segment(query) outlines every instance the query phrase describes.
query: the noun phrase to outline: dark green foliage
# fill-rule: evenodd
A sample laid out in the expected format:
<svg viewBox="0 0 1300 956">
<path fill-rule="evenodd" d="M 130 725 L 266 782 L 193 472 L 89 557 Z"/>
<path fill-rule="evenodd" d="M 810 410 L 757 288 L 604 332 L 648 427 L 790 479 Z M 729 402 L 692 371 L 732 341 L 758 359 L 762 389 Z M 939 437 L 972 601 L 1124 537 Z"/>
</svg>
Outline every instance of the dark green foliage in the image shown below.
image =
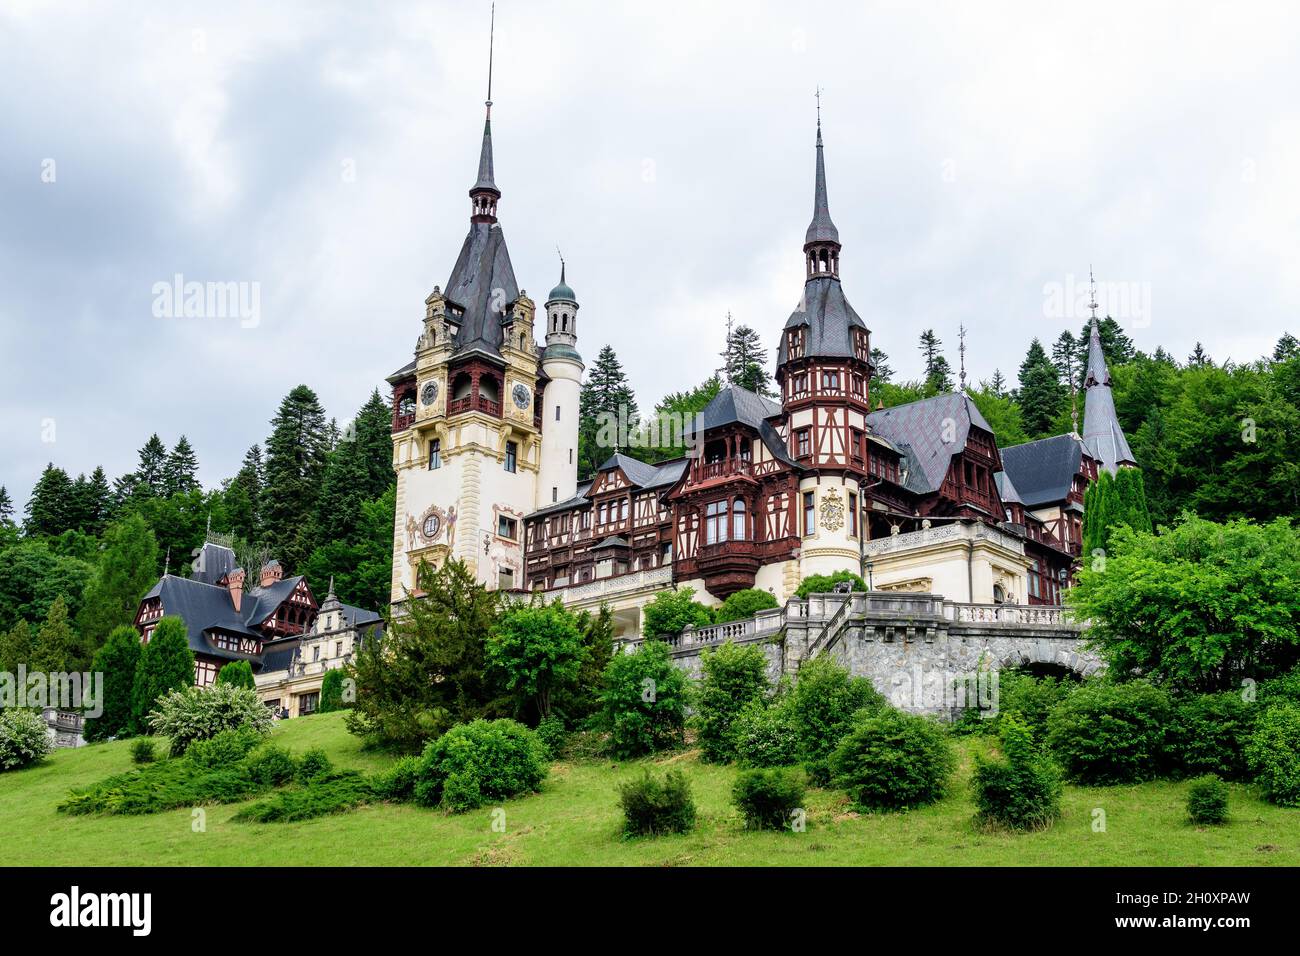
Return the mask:
<svg viewBox="0 0 1300 956">
<path fill-rule="evenodd" d="M 703 627 L 713 623 L 712 613 L 708 608 L 694 600 L 694 589 L 686 586 L 672 590 L 665 590 L 656 595 L 655 599 L 644 606 L 642 633 L 648 641 L 676 635 L 688 626 Z"/>
<path fill-rule="evenodd" d="M 64 470 L 49 463 L 33 488 L 32 494 L 26 506 L 23 530 L 28 537 L 43 536 L 57 536 L 69 529 L 77 527 L 77 504 L 72 480 Z"/>
<path fill-rule="evenodd" d="M 762 649 L 757 645 L 736 646 L 729 641 L 714 650 L 706 649 L 701 656 L 702 676 L 699 689 L 697 709 L 698 733 L 697 740 L 706 761 L 727 762 L 735 758 L 735 746 L 732 734 L 732 724 L 739 712 L 748 704 L 761 700 L 767 688 L 767 659 Z"/>
<path fill-rule="evenodd" d="M 250 663 L 246 661 L 234 661 L 224 665 L 218 673 L 216 680 L 217 684 L 223 684 L 250 689 L 255 689 L 255 680 Z"/>
<path fill-rule="evenodd" d="M 986 825 L 995 825 L 1015 830 L 1033 830 L 1047 828 L 1059 817 L 1062 788 L 1060 773 L 1047 754 L 1036 745 L 1029 725 L 1013 715 L 1003 715 L 1000 721 L 1002 755 L 1000 759 L 976 757 L 973 784 L 978 821 Z"/>
<path fill-rule="evenodd" d="M 714 623 L 720 624 L 754 617 L 758 611 L 780 607 L 773 593 L 762 589 L 750 588 L 735 592 L 725 599 L 722 605 L 713 612 Z"/>
<path fill-rule="evenodd" d="M 1215 694 L 1198 695 L 1179 701 L 1171 736 L 1172 759 L 1177 769 L 1188 776 L 1211 774 L 1230 780 L 1245 780 L 1249 774 L 1244 749 L 1253 729 L 1258 705 L 1244 700 L 1240 692 L 1226 691 Z"/>
<path fill-rule="evenodd" d="M 11 629 L 23 620 L 32 624 L 45 619 L 55 601 L 62 597 L 74 619 L 81 607 L 83 594 L 94 569 L 89 559 L 62 551 L 56 539 L 16 540 L 6 545 L 4 537 L 0 535 L 0 631 Z M 15 663 L 7 668 L 12 672 L 16 667 Z"/>
<path fill-rule="evenodd" d="M 544 746 L 548 755 L 552 759 L 556 759 L 564 748 L 568 735 L 562 718 L 553 714 L 543 718 L 539 723 L 535 731 L 539 739 Z"/>
<path fill-rule="evenodd" d="M 955 767 L 955 759 L 945 731 L 933 720 L 886 707 L 863 714 L 831 754 L 828 762 L 834 785 L 846 791 L 855 807 L 862 810 L 898 810 L 922 806 L 940 798 Z"/>
<path fill-rule="evenodd" d="M 381 608 L 387 605 L 390 597 L 392 558 L 392 541 L 395 506 L 395 488 L 389 488 L 376 498 L 362 503 L 360 507 L 360 529 L 351 540 L 330 540 L 314 549 L 302 568 L 313 588 L 323 590 L 333 577 L 339 598 L 358 607 Z M 331 533 L 323 528 L 322 535 Z"/>
<path fill-rule="evenodd" d="M 132 689 L 141 652 L 139 635 L 133 627 L 126 625 L 114 629 L 103 646 L 96 652 L 91 668 L 91 672 L 104 674 L 104 696 L 101 717 L 85 719 L 83 734 L 88 741 L 98 741 L 128 734 L 132 720 Z"/>
<path fill-rule="evenodd" d="M 999 446 L 1003 448 L 1029 441 L 1029 436 L 1024 427 L 1021 409 L 1011 397 L 998 390 L 999 386 L 981 382 L 979 388 L 968 388 L 968 395 L 991 427 Z"/>
<path fill-rule="evenodd" d="M 814 783 L 823 787 L 830 781 L 830 768 L 826 760 L 847 733 L 859 709 L 883 709 L 887 703 L 866 678 L 850 676 L 849 672 L 827 657 L 820 657 L 802 663 L 792 691 L 790 704 L 798 730 L 801 756 Z"/>
<path fill-rule="evenodd" d="M 618 422 L 621 414 L 631 430 L 636 424 L 639 414 L 634 394 L 619 360 L 611 346 L 604 345 L 588 371 L 580 393 L 578 466 L 578 477 L 589 476 L 614 453 L 620 451 L 616 431 L 601 429 L 602 415 L 612 416 L 612 420 Z"/>
<path fill-rule="evenodd" d="M 695 826 L 696 808 L 687 777 L 679 770 L 669 770 L 663 778 L 652 775 L 648 767 L 641 778 L 622 784 L 619 789 L 620 802 L 624 816 L 624 834 L 630 836 L 651 836 L 687 832 Z"/>
<path fill-rule="evenodd" d="M 1288 702 L 1279 702 L 1267 708 L 1260 717 L 1246 748 L 1247 761 L 1267 799 L 1282 806 L 1300 806 L 1300 705 Z"/>
<path fill-rule="evenodd" d="M 927 396 L 952 391 L 953 384 L 950 364 L 940 350 L 943 344 L 932 328 L 922 331 L 919 340 L 919 348 L 923 356 L 924 364 L 924 385 Z"/>
<path fill-rule="evenodd" d="M 682 425 L 689 427 L 695 418 L 721 390 L 722 383 L 716 373 L 694 388 L 686 391 L 669 393 L 655 406 L 653 422 L 642 422 L 643 428 L 658 427 L 657 442 L 652 434 L 643 434 L 644 446 L 636 450 L 636 455 L 646 461 L 663 461 L 684 456 L 688 450 L 683 442 Z"/>
<path fill-rule="evenodd" d="M 603 605 L 594 613 L 584 610 L 578 611 L 576 617 L 582 640 L 581 657 L 577 679 L 567 686 L 559 688 L 554 695 L 553 708 L 556 713 L 563 715 L 569 726 L 576 726 L 600 711 L 606 670 L 613 655 L 614 618 L 609 606 Z"/>
<path fill-rule="evenodd" d="M 321 748 L 314 748 L 307 751 L 299 761 L 295 775 L 296 781 L 300 784 L 307 784 L 320 777 L 327 775 L 333 771 L 333 765 L 326 753 Z"/>
<path fill-rule="evenodd" d="M 271 422 L 272 432 L 266 443 L 265 485 L 260 496 L 266 541 L 275 542 L 280 559 L 288 570 L 298 569 L 309 555 L 315 523 L 314 519 L 324 475 L 328 450 L 325 413 L 316 394 L 307 385 L 297 385 L 285 397 Z"/>
<path fill-rule="evenodd" d="M 181 807 L 194 807 L 202 804 L 239 802 L 265 789 L 249 777 L 239 765 L 228 765 L 212 769 L 200 767 L 187 758 L 164 760 L 145 765 L 136 770 L 108 778 L 92 786 L 73 790 L 57 807 L 58 811 L 76 815 L 94 813 L 121 815 L 151 814 Z"/>
<path fill-rule="evenodd" d="M 550 715 L 553 695 L 577 679 L 582 657 L 582 636 L 576 616 L 558 600 L 550 604 L 517 604 L 506 607 L 498 617 L 486 640 L 485 658 L 489 671 L 521 706 L 531 705 L 541 719 Z"/>
<path fill-rule="evenodd" d="M 394 802 L 408 802 L 414 799 L 416 782 L 418 781 L 421 756 L 408 755 L 399 759 L 388 771 L 377 775 L 372 779 L 372 789 L 377 799 Z"/>
<path fill-rule="evenodd" d="M 149 641 L 142 649 L 132 688 L 132 732 L 141 732 L 145 727 L 147 717 L 158 699 L 170 691 L 192 686 L 194 682 L 194 656 L 189 647 L 185 623 L 178 617 L 168 616 L 161 619 L 154 630 Z"/>
<path fill-rule="evenodd" d="M 320 693 L 318 712 L 332 712 L 343 708 L 348 705 L 343 699 L 344 693 L 345 675 L 342 669 L 335 668 L 326 672 L 323 678 Z"/>
<path fill-rule="evenodd" d="M 1029 673 L 1012 669 L 1004 669 L 998 672 L 998 718 L 985 722 L 995 726 L 1006 716 L 1015 716 L 1026 724 L 1035 740 L 1044 740 L 1046 736 L 1048 716 L 1054 708 L 1080 685 L 1076 680 L 1051 676 L 1037 677 Z"/>
<path fill-rule="evenodd" d="M 1058 370 L 1049 357 L 1039 340 L 1034 338 L 1019 371 L 1019 387 L 1017 401 L 1021 409 L 1024 428 L 1033 440 L 1053 434 L 1055 421 L 1065 408 L 1068 401 L 1068 390 L 1062 385 Z"/>
<path fill-rule="evenodd" d="M 141 737 L 133 740 L 130 747 L 130 753 L 133 763 L 138 765 L 153 763 L 157 758 L 156 742 L 147 737 Z"/>
<path fill-rule="evenodd" d="M 1216 776 L 1208 775 L 1194 780 L 1188 790 L 1187 812 L 1190 820 L 1198 824 L 1216 825 L 1226 823 L 1229 816 L 1228 800 L 1229 794 L 1227 785 Z"/>
<path fill-rule="evenodd" d="M 485 639 L 495 621 L 500 595 L 481 586 L 461 561 L 450 560 L 438 571 L 423 563 L 417 572 L 422 597 L 407 601 L 404 615 L 391 620 L 382 641 L 367 641 L 356 655 L 348 675 L 356 679 L 356 703 L 344 719 L 349 731 L 379 745 L 412 753 L 456 724 L 492 713 L 494 693 L 485 676 Z"/>
<path fill-rule="evenodd" d="M 453 728 L 427 746 L 420 759 L 414 793 L 416 801 L 427 806 L 440 806 L 453 812 L 464 812 L 492 802 L 539 790 L 547 772 L 545 747 L 533 731 L 512 720 L 479 720 Z"/>
<path fill-rule="evenodd" d="M 195 740 L 185 749 L 184 758 L 196 767 L 211 770 L 233 765 L 242 762 L 262 741 L 262 736 L 255 728 L 241 726 L 222 731 L 209 738 Z"/>
<path fill-rule="evenodd" d="M 78 628 L 84 637 L 98 647 L 115 627 L 131 625 L 141 597 L 154 584 L 159 555 L 153 532 L 138 514 L 129 514 L 106 529 L 97 567 L 84 592 L 82 607 L 77 617 Z"/>
<path fill-rule="evenodd" d="M 249 805 L 236 813 L 232 819 L 242 822 L 270 823 L 300 821 L 337 813 L 346 812 L 373 801 L 376 797 L 371 782 L 357 771 L 338 771 L 314 778 L 305 786 L 276 793 L 268 798 Z"/>
<path fill-rule="evenodd" d="M 680 746 L 683 742 L 688 686 L 686 676 L 671 662 L 668 645 L 658 641 L 645 641 L 632 654 L 616 654 L 608 666 L 602 698 L 605 725 L 609 731 L 611 747 L 616 756 L 626 759 Z"/>
<path fill-rule="evenodd" d="M 252 752 L 245 761 L 245 766 L 248 777 L 257 784 L 267 787 L 284 785 L 294 779 L 298 771 L 298 762 L 288 750 L 272 744 L 264 744 Z"/>
<path fill-rule="evenodd" d="M 1113 684 L 1096 682 L 1083 685 L 1052 711 L 1048 721 L 1048 744 L 1070 781 L 1087 785 L 1106 785 L 1138 782 L 1156 778 L 1165 765 L 1167 734 L 1173 720 L 1173 708 L 1167 691 L 1144 682 Z"/>
<path fill-rule="evenodd" d="M 742 324 L 729 332 L 725 348 L 722 353 L 724 374 L 729 383 L 769 397 L 775 397 L 776 393 L 772 390 L 767 369 L 768 356 L 758 332 L 750 327 Z"/>
<path fill-rule="evenodd" d="M 197 477 L 198 463 L 196 455 L 187 438 L 182 434 L 168 456 L 163 467 L 162 482 L 164 495 L 169 496 L 190 492 L 199 489 Z"/>
<path fill-rule="evenodd" d="M 736 758 L 742 765 L 752 767 L 775 767 L 796 764 L 801 760 L 800 729 L 789 696 L 783 696 L 769 705 L 762 701 L 750 702 L 735 718 L 732 728 Z"/>
<path fill-rule="evenodd" d="M 836 584 L 848 581 L 852 586 L 852 590 L 865 592 L 867 588 L 866 582 L 858 575 L 846 570 L 840 570 L 828 575 L 811 575 L 803 579 L 795 592 L 795 596 L 801 598 L 807 598 L 809 594 L 818 593 L 832 593 Z"/>
<path fill-rule="evenodd" d="M 1105 567 L 1084 564 L 1079 583 L 1066 597 L 1081 619 L 1090 621 L 1089 638 L 1107 661 L 1114 676 L 1141 675 L 1178 691 L 1203 692 L 1239 689 L 1244 679 L 1263 680 L 1285 673 L 1300 659 L 1300 533 L 1282 518 L 1264 526 L 1240 520 L 1219 524 L 1188 515 L 1158 535 L 1138 533 L 1122 526 L 1113 529 Z"/>
<path fill-rule="evenodd" d="M 46 618 L 37 631 L 32 646 L 32 656 L 25 662 L 29 671 L 60 672 L 76 672 L 85 670 L 91 659 L 87 646 L 69 621 L 67 607 L 64 600 L 60 597 L 55 599 Z"/>
<path fill-rule="evenodd" d="M 746 829 L 782 830 L 791 827 L 793 817 L 805 805 L 805 782 L 803 772 L 795 768 L 742 770 L 738 775 L 732 791 L 732 802 L 744 819 Z"/>
</svg>

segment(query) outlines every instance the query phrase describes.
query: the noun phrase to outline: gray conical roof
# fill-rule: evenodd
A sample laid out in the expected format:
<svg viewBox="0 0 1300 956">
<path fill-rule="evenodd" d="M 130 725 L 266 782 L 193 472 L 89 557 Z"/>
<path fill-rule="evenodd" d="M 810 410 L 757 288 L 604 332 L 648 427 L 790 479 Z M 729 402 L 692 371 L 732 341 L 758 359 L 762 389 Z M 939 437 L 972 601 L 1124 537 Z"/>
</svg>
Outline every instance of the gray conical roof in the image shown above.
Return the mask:
<svg viewBox="0 0 1300 956">
<path fill-rule="evenodd" d="M 814 210 L 813 217 L 806 233 L 805 243 L 824 242 L 839 243 L 838 230 L 831 219 L 828 206 L 824 153 L 820 124 L 817 129 L 816 146 L 816 172 Z"/>
<path fill-rule="evenodd" d="M 471 194 L 480 191 L 490 191 L 500 195 L 500 191 L 496 186 L 494 180 L 493 157 L 490 119 L 490 115 L 485 122 L 477 179 L 471 190 Z"/>
<path fill-rule="evenodd" d="M 1088 364 L 1085 381 L 1084 441 L 1091 453 L 1113 475 L 1121 464 L 1136 465 L 1135 459 L 1118 421 L 1108 372 L 1100 341 L 1098 325 L 1095 316 L 1091 323 Z"/>
</svg>

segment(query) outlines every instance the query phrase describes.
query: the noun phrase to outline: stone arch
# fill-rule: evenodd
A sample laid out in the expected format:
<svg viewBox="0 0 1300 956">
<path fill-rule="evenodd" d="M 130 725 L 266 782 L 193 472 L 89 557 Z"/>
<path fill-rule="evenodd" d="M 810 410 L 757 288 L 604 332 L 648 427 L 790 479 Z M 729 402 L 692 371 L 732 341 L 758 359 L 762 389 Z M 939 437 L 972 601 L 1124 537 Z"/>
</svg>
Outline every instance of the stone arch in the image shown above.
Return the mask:
<svg viewBox="0 0 1300 956">
<path fill-rule="evenodd" d="M 1091 676 L 1104 666 L 1101 660 L 1093 653 L 1082 650 L 1077 640 L 1065 639 L 1030 639 L 1017 641 L 1014 645 L 997 656 L 997 669 L 1018 668 L 1041 673 L 1068 673 L 1078 677 Z"/>
</svg>

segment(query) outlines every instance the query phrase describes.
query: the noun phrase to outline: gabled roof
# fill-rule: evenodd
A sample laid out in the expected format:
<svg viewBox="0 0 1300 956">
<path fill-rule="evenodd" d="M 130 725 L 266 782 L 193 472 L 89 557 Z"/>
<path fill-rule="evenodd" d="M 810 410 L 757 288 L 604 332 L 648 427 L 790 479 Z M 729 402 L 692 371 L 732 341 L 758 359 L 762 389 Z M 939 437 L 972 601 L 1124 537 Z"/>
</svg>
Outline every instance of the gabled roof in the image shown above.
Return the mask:
<svg viewBox="0 0 1300 956">
<path fill-rule="evenodd" d="M 249 659 L 249 656 L 226 651 L 211 644 L 203 637 L 206 631 L 217 630 L 234 635 L 262 639 L 263 635 L 248 626 L 242 613 L 235 611 L 228 588 L 190 579 L 181 578 L 169 574 L 164 576 L 146 597 L 160 596 L 164 615 L 178 617 L 185 623 L 189 647 L 194 651 L 229 659 Z"/>
<path fill-rule="evenodd" d="M 1013 484 L 1023 504 L 1031 508 L 1062 501 L 1067 497 L 1075 476 L 1082 471 L 1082 456 L 1086 450 L 1083 441 L 1075 435 L 1064 434 L 1000 449 L 1004 472 Z"/>
<path fill-rule="evenodd" d="M 761 395 L 737 385 L 729 385 L 722 388 L 700 413 L 700 423 L 705 433 L 732 423 L 739 423 L 755 430 L 771 454 L 788 466 L 798 468 L 797 464 L 790 456 L 783 440 L 769 419 L 781 415 L 782 409 L 779 404 Z M 694 437 L 695 432 L 693 428 L 687 434 Z"/>
<path fill-rule="evenodd" d="M 992 434 L 992 429 L 969 397 L 959 393 L 947 393 L 894 407 L 876 410 L 868 415 L 867 422 L 873 430 L 907 452 L 908 473 L 906 487 L 920 494 L 929 494 L 938 491 L 948 471 L 952 456 L 965 448 L 972 424 Z"/>
<path fill-rule="evenodd" d="M 839 278 L 827 275 L 818 275 L 806 281 L 803 299 L 784 325 L 785 331 L 806 325 L 808 332 L 803 355 L 817 357 L 855 357 L 855 352 L 850 330 L 857 327 L 867 332 L 867 326 L 845 298 Z M 777 365 L 787 362 L 787 336 L 783 335 L 777 349 Z"/>
<path fill-rule="evenodd" d="M 1016 503 L 1023 504 L 1023 501 L 1009 476 L 1003 471 L 998 471 L 994 476 L 996 486 L 1001 500 L 1005 503 Z"/>
</svg>

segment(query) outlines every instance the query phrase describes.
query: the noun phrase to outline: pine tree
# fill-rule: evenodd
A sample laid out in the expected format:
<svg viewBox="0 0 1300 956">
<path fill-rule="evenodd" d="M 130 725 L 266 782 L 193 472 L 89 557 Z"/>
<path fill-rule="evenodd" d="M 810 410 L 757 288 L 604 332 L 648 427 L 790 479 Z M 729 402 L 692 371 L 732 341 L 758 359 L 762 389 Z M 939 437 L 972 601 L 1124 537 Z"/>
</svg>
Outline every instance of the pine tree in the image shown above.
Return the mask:
<svg viewBox="0 0 1300 956">
<path fill-rule="evenodd" d="M 85 670 L 90 658 L 85 645 L 68 619 L 68 609 L 63 597 L 59 596 L 51 606 L 47 616 L 37 632 L 34 644 L 32 660 L 28 664 L 28 669 L 48 672 L 77 672 Z"/>
<path fill-rule="evenodd" d="M 770 386 L 771 379 L 767 371 L 768 355 L 757 332 L 747 325 L 740 325 L 731 331 L 725 348 L 722 354 L 724 373 L 728 382 L 772 398 L 776 394 Z"/>
<path fill-rule="evenodd" d="M 393 454 L 391 412 L 376 388 L 357 414 L 355 421 L 355 442 L 367 474 L 365 496 L 369 501 L 378 498 L 389 488 L 395 486 L 395 472 L 393 466 Z"/>
<path fill-rule="evenodd" d="M 870 356 L 874 371 L 872 378 L 873 382 L 883 384 L 891 382 L 893 375 L 892 367 L 888 363 L 888 355 L 878 348 L 873 347 L 870 351 Z"/>
<path fill-rule="evenodd" d="M 1081 384 L 1080 366 L 1077 361 L 1078 351 L 1078 344 L 1076 338 L 1066 329 L 1061 334 L 1052 347 L 1052 361 L 1058 371 L 1061 381 L 1067 388 L 1073 384 L 1077 386 Z"/>
<path fill-rule="evenodd" d="M 243 541 L 255 543 L 260 541 L 262 532 L 261 513 L 261 498 L 264 479 L 262 455 L 260 446 L 255 444 L 246 452 L 240 471 L 226 485 L 223 492 L 225 509 L 229 531 Z"/>
<path fill-rule="evenodd" d="M 932 395 L 951 391 L 953 386 L 951 366 L 941 352 L 942 342 L 937 336 L 933 329 L 927 329 L 920 334 L 919 347 L 924 359 L 925 390 Z"/>
<path fill-rule="evenodd" d="M 66 472 L 50 463 L 37 481 L 25 510 L 24 533 L 29 536 L 42 535 L 56 536 L 75 526 L 78 508 L 73 483 Z"/>
<path fill-rule="evenodd" d="M 1140 532 L 1152 532 L 1152 524 L 1145 496 L 1145 485 L 1141 471 L 1135 468 L 1120 468 L 1115 477 L 1115 488 L 1117 503 L 1115 523 L 1127 525 Z"/>
<path fill-rule="evenodd" d="M 266 540 L 275 548 L 287 570 L 296 570 L 312 549 L 313 523 L 326 464 L 327 446 L 325 413 L 316 395 L 307 385 L 298 385 L 286 396 L 271 422 L 272 432 L 266 444 L 265 482 L 261 503 Z"/>
<path fill-rule="evenodd" d="M 100 717 L 86 719 L 83 732 L 88 741 L 99 741 L 128 734 L 132 723 L 132 691 L 141 653 L 140 638 L 134 627 L 123 625 L 115 628 L 95 655 L 91 667 L 92 673 L 103 673 L 103 697 Z"/>
<path fill-rule="evenodd" d="M 147 732 L 147 719 L 158 698 L 171 691 L 193 686 L 195 678 L 195 666 L 194 655 L 189 646 L 186 625 L 180 617 L 167 616 L 161 619 L 141 652 L 132 688 L 132 712 L 131 733 Z"/>
<path fill-rule="evenodd" d="M 197 477 L 198 464 L 196 454 L 185 436 L 181 435 L 165 463 L 162 476 L 162 486 L 163 494 L 168 497 L 199 489 Z"/>
<path fill-rule="evenodd" d="M 1279 339 L 1272 354 L 1272 362 L 1277 363 L 1285 362 L 1300 355 L 1300 341 L 1288 332 L 1283 334 Z"/>
<path fill-rule="evenodd" d="M 0 633 L 0 672 L 12 674 L 16 674 L 20 664 L 29 669 L 33 667 L 32 663 L 35 652 L 34 638 L 27 620 L 20 619 L 7 633 Z"/>
<path fill-rule="evenodd" d="M 626 422 L 629 432 L 636 427 L 639 415 L 634 395 L 620 362 L 611 346 L 605 345 L 600 351 L 582 387 L 580 398 L 579 427 L 579 476 L 592 474 L 610 455 L 622 450 L 624 436 L 620 434 L 620 422 Z"/>
<path fill-rule="evenodd" d="M 1188 367 L 1194 367 L 1198 368 L 1213 364 L 1209 356 L 1205 351 L 1201 342 L 1197 341 L 1193 352 L 1188 356 L 1187 363 Z"/>
<path fill-rule="evenodd" d="M 114 628 L 131 624 L 141 598 L 154 583 L 159 555 L 154 533 L 140 515 L 130 512 L 123 519 L 108 527 L 104 535 L 103 548 L 96 570 L 84 593 L 82 607 L 77 617 L 78 628 L 91 645 L 96 647 Z"/>
<path fill-rule="evenodd" d="M 1067 395 L 1061 383 L 1057 368 L 1050 360 L 1040 341 L 1034 338 L 1019 371 L 1019 389 L 1016 402 L 1020 405 L 1025 430 L 1034 440 L 1049 434 L 1054 421 L 1064 408 Z"/>
<path fill-rule="evenodd" d="M 989 384 L 989 390 L 998 397 L 1006 397 L 1006 385 L 1005 378 L 999 369 L 995 369 L 993 377 Z"/>
<path fill-rule="evenodd" d="M 0 524 L 12 523 L 14 508 L 12 500 L 5 486 L 0 485 Z"/>
<path fill-rule="evenodd" d="M 164 494 L 164 478 L 168 455 L 165 447 L 158 435 L 154 432 L 138 452 L 139 462 L 137 469 L 132 475 L 136 493 L 148 496 L 158 496 Z"/>
<path fill-rule="evenodd" d="M 83 528 L 86 533 L 97 536 L 102 533 L 108 521 L 112 518 L 114 510 L 113 494 L 104 470 L 100 465 L 93 470 L 84 492 L 84 498 L 81 508 L 85 521 Z"/>
</svg>

